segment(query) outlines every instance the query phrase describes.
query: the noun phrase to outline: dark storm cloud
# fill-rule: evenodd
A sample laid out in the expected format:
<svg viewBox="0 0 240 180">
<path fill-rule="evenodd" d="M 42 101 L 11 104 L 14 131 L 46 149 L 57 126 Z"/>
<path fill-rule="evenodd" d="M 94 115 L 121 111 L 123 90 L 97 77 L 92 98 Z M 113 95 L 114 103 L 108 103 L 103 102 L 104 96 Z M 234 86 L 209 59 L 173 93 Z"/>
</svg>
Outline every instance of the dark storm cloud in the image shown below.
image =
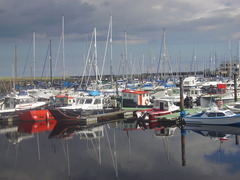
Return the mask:
<svg viewBox="0 0 240 180">
<path fill-rule="evenodd" d="M 46 36 L 57 36 L 61 30 L 61 16 L 64 15 L 67 21 L 68 29 L 69 33 L 73 33 L 79 31 L 82 26 L 87 23 L 91 23 L 90 19 L 91 15 L 95 8 L 87 3 L 83 3 L 80 1 L 75 0 L 73 1 L 50 1 L 46 0 L 38 1 L 25 0 L 20 2 L 15 0 L 15 3 L 5 2 L 5 1 L 1 3 L 0 16 L 0 32 L 0 38 L 19 38 L 28 36 L 34 31 L 40 33 L 46 34 Z"/>
<path fill-rule="evenodd" d="M 224 54 L 227 50 L 227 42 L 230 36 L 236 42 L 240 37 L 239 25 L 240 11 L 240 0 L 213 0 L 209 1 L 189 0 L 137 0 L 97 0 L 20 0 L 0 0 L 0 42 L 4 53 L 0 58 L 3 64 L 9 62 L 7 60 L 12 58 L 13 44 L 21 43 L 20 48 L 27 47 L 22 44 L 31 41 L 32 37 L 32 32 L 36 32 L 37 41 L 47 42 L 52 39 L 58 42 L 61 35 L 62 25 L 62 15 L 65 19 L 65 38 L 68 43 L 67 48 L 72 43 L 71 50 L 74 58 L 67 58 L 71 62 L 74 60 L 78 64 L 78 59 L 87 52 L 86 44 L 89 43 L 94 27 L 97 27 L 98 57 L 104 56 L 98 43 L 105 44 L 108 29 L 108 25 L 111 12 L 113 19 L 113 45 L 118 45 L 114 47 L 114 59 L 118 60 L 121 53 L 124 40 L 124 32 L 127 32 L 128 47 L 134 56 L 141 56 L 149 51 L 149 44 L 159 51 L 164 27 L 166 30 L 166 37 L 168 49 L 173 54 L 180 51 L 182 55 L 189 57 L 184 59 L 191 59 L 192 55 L 193 44 L 196 42 L 198 49 L 198 57 L 209 55 L 209 47 L 212 42 L 218 44 L 219 54 Z M 78 72 L 79 67 L 69 67 L 70 74 L 76 68 Z M 73 43 L 82 43 L 83 48 Z M 20 52 L 26 56 L 24 51 L 19 49 Z M 40 53 L 40 47 L 36 50 Z M 8 74 L 9 70 L 3 73 Z M 2 59 L 7 59 L 6 62 Z M 8 68 L 11 68 L 10 63 Z M 70 65 L 75 63 L 69 63 Z"/>
<path fill-rule="evenodd" d="M 107 31 L 109 15 L 112 11 L 113 17 L 113 24 L 115 39 L 120 40 L 124 30 L 127 30 L 130 36 L 139 37 L 141 43 L 144 35 L 146 42 L 156 39 L 155 37 L 159 35 L 163 28 L 167 28 L 169 32 L 173 32 L 175 36 L 179 35 L 188 36 L 184 33 L 201 32 L 210 32 L 214 30 L 220 31 L 219 27 L 223 28 L 230 25 L 232 26 L 237 23 L 234 19 L 240 15 L 236 6 L 240 4 L 236 1 L 214 0 L 207 3 L 194 0 L 182 0 L 162 1 L 152 0 L 147 2 L 143 0 L 139 0 L 137 4 L 135 1 L 114 1 L 100 0 L 96 1 L 90 0 L 44 0 L 40 1 L 24 0 L 20 2 L 16 0 L 11 1 L 1 0 L 0 15 L 0 38 L 22 38 L 30 35 L 34 31 L 45 36 L 58 36 L 61 31 L 61 16 L 64 15 L 66 27 L 65 25 L 66 36 L 74 38 L 79 37 L 92 32 L 94 26 L 96 26 L 99 34 Z"/>
</svg>

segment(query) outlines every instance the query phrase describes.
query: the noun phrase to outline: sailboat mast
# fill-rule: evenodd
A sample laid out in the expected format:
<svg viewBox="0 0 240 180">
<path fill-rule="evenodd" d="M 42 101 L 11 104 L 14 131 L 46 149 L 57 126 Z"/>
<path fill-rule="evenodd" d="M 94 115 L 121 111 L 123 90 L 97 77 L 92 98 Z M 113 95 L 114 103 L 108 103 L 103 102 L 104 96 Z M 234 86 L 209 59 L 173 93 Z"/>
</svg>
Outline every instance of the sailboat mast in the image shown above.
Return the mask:
<svg viewBox="0 0 240 180">
<path fill-rule="evenodd" d="M 36 75 L 36 68 L 35 70 L 36 66 L 35 68 L 36 61 L 35 50 L 35 32 L 33 32 L 33 76 L 35 81 Z"/>
<path fill-rule="evenodd" d="M 64 51 L 65 47 L 64 40 L 65 42 L 64 37 L 64 16 L 62 16 L 62 57 L 63 71 L 63 79 L 65 82 L 65 55 Z"/>
<path fill-rule="evenodd" d="M 98 67 L 97 58 L 97 51 L 96 36 L 96 27 L 94 27 L 94 60 L 95 66 L 96 80 L 97 83 L 98 79 L 98 70 L 97 65 Z"/>
<path fill-rule="evenodd" d="M 50 65 L 50 75 L 51 87 L 51 89 L 53 85 L 53 81 L 52 68 L 52 56 L 51 43 L 51 39 L 49 42 L 49 51 Z"/>
<path fill-rule="evenodd" d="M 12 73 L 13 81 L 13 89 L 15 93 L 15 89 L 16 81 L 15 83 L 17 76 L 17 45 L 15 45 L 14 50 L 14 63 L 12 65 L 12 71 L 13 75 Z"/>
<path fill-rule="evenodd" d="M 16 79 L 17 77 L 17 45 L 15 45 L 15 58 L 14 62 L 15 60 L 14 67 L 14 75 Z"/>
<path fill-rule="evenodd" d="M 128 46 L 127 41 L 127 32 L 125 31 L 124 35 L 125 39 L 124 43 L 125 42 L 124 46 L 125 44 L 124 48 L 125 46 L 125 52 L 124 50 L 125 58 L 125 64 L 124 62 L 125 66 L 124 64 L 125 68 L 125 75 L 127 78 L 128 72 L 127 68 L 128 70 L 127 66 L 128 62 L 126 61 L 128 61 L 127 52 L 127 44 Z"/>
<path fill-rule="evenodd" d="M 110 49 L 110 68 L 111 82 L 111 86 L 113 86 L 113 72 L 112 65 L 113 61 L 112 63 L 113 59 L 113 55 L 112 46 L 112 14 L 111 12 L 110 19 L 110 46 L 111 44 Z"/>
<path fill-rule="evenodd" d="M 194 75 L 196 76 L 197 67 L 197 63 L 196 52 L 196 43 L 194 43 Z"/>
<path fill-rule="evenodd" d="M 164 62 L 163 69 L 163 74 L 164 72 L 163 77 L 167 76 L 166 75 L 165 73 L 167 61 L 167 56 L 166 43 L 166 37 L 165 28 L 164 30 L 164 40 L 163 53 L 163 58 Z"/>
<path fill-rule="evenodd" d="M 239 67 L 240 65 L 240 39 L 238 42 L 238 57 Z M 240 76 L 240 68 L 238 71 L 238 76 Z"/>
<path fill-rule="evenodd" d="M 231 50 L 231 40 L 229 36 L 229 51 L 228 49 L 229 57 L 229 68 L 230 66 L 229 71 L 229 76 L 231 79 L 232 75 L 232 63 Z"/>
<path fill-rule="evenodd" d="M 12 86 L 14 93 L 15 91 L 15 86 L 16 72 L 15 74 L 16 68 L 16 46 L 15 44 L 14 51 L 14 62 L 12 64 L 12 76 L 13 80 L 12 84 L 13 88 Z"/>
</svg>

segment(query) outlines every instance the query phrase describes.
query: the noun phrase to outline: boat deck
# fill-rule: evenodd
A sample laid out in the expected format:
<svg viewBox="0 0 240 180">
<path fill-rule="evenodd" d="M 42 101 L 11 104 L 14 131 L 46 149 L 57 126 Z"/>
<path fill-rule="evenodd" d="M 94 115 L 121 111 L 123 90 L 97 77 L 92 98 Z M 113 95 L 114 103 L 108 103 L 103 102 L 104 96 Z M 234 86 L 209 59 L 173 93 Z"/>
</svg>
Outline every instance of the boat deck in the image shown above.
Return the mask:
<svg viewBox="0 0 240 180">
<path fill-rule="evenodd" d="M 156 116 L 156 118 L 162 119 L 175 120 L 180 116 L 180 112 L 178 112 L 176 113 L 171 114 L 160 116 Z M 200 112 L 205 109 L 207 108 L 199 108 L 201 107 L 197 108 L 185 109 L 187 115 L 188 114 L 194 114 L 198 112 Z"/>
</svg>

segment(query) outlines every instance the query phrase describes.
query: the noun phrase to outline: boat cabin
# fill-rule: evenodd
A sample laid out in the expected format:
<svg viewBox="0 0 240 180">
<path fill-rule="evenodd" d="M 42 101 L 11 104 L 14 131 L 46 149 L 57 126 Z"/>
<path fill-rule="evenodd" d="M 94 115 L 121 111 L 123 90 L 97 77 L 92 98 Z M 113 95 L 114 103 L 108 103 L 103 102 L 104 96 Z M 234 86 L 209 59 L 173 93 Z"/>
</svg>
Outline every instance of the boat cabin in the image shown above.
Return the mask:
<svg viewBox="0 0 240 180">
<path fill-rule="evenodd" d="M 81 106 L 81 109 L 103 109 L 104 105 L 104 98 L 100 96 L 85 96 L 87 97 L 83 97 L 77 98 L 77 100 L 76 104 L 79 106 Z"/>
<path fill-rule="evenodd" d="M 150 93 L 147 91 L 142 91 L 126 89 L 122 91 L 122 106 L 125 107 L 147 107 L 151 105 L 150 98 Z"/>
<path fill-rule="evenodd" d="M 190 76 L 192 77 L 186 77 L 183 81 L 183 86 L 184 88 L 195 87 L 199 86 L 200 84 L 197 77 L 196 77 Z"/>
<path fill-rule="evenodd" d="M 75 103 L 75 101 L 76 101 L 74 97 L 66 95 L 58 95 L 56 96 L 55 97 L 55 103 L 56 107 L 68 106 L 69 105 Z"/>
<path fill-rule="evenodd" d="M 21 96 L 5 97 L 3 102 L 1 106 L 1 109 L 12 109 L 17 108 L 22 105 L 29 104 L 36 102 L 36 99 L 27 95 L 21 95 Z"/>
<path fill-rule="evenodd" d="M 156 111 L 166 111 L 171 109 L 171 107 L 175 106 L 172 100 L 164 99 L 154 99 L 153 110 Z"/>
</svg>

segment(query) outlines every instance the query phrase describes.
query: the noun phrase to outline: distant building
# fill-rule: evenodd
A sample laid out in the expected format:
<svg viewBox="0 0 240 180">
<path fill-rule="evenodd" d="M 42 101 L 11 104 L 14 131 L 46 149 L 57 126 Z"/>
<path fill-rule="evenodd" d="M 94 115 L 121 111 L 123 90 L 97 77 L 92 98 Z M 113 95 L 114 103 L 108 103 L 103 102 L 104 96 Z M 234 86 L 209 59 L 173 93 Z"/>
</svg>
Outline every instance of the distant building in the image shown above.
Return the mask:
<svg viewBox="0 0 240 180">
<path fill-rule="evenodd" d="M 239 74 L 239 67 L 240 69 L 239 61 L 235 60 L 231 60 L 233 61 L 223 61 L 220 65 L 219 72 L 221 76 L 225 77 L 229 77 L 233 75 L 234 74 Z"/>
</svg>

